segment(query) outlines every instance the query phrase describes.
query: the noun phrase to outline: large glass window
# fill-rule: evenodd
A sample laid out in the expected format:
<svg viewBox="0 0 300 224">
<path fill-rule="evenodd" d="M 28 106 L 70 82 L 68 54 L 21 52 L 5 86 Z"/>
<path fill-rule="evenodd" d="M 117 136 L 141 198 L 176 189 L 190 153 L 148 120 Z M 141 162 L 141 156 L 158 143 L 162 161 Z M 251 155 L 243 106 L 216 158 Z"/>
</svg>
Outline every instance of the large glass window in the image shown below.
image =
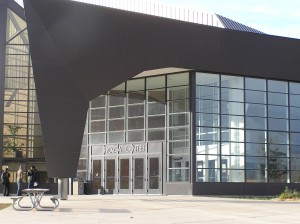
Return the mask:
<svg viewBox="0 0 300 224">
<path fill-rule="evenodd" d="M 198 72 L 196 76 L 196 130 L 195 137 L 197 142 L 196 155 L 196 182 L 213 182 L 217 181 L 226 182 L 270 182 L 274 183 L 295 182 L 300 182 L 299 167 L 297 163 L 300 156 L 300 83 L 244 77 L 203 73 Z"/>
</svg>

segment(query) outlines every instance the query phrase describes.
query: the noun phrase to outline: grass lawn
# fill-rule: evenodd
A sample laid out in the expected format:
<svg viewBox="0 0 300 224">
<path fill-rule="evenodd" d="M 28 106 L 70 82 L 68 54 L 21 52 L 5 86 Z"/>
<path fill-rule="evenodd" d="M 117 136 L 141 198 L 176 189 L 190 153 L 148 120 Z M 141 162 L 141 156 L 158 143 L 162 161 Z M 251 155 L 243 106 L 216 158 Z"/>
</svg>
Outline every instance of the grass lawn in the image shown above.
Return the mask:
<svg viewBox="0 0 300 224">
<path fill-rule="evenodd" d="M 0 202 L 0 210 L 10 206 L 12 204 L 6 204 L 2 203 L 2 205 Z"/>
</svg>

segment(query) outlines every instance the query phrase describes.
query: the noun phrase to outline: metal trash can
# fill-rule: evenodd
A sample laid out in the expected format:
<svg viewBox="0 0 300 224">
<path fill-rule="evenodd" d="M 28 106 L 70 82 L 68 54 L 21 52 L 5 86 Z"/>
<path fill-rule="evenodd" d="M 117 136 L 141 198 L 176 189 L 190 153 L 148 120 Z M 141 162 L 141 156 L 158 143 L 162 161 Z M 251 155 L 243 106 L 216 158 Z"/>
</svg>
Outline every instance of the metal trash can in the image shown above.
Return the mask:
<svg viewBox="0 0 300 224">
<path fill-rule="evenodd" d="M 69 182 L 68 178 L 59 178 L 58 181 L 58 195 L 61 200 L 67 200 L 68 198 Z"/>
</svg>

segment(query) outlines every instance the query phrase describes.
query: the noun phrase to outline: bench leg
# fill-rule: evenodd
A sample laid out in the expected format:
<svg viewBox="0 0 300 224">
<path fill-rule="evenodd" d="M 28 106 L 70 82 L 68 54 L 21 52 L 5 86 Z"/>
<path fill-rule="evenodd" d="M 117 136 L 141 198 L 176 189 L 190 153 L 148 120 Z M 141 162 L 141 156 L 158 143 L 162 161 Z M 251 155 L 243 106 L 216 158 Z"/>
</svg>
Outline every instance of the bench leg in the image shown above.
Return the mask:
<svg viewBox="0 0 300 224">
<path fill-rule="evenodd" d="M 37 210 L 42 211 L 52 211 L 56 209 L 59 205 L 59 203 L 58 199 L 50 199 L 54 205 L 54 207 L 46 206 L 42 206 L 40 202 L 39 205 L 39 207 L 42 209 L 37 208 Z"/>
<path fill-rule="evenodd" d="M 28 211 L 32 209 L 33 209 L 32 205 L 31 207 L 27 206 L 26 207 L 24 206 L 20 206 L 19 203 L 23 198 L 19 199 L 13 199 L 12 206 L 14 210 L 19 211 Z M 16 207 L 15 205 L 18 200 L 18 203 L 19 207 Z"/>
</svg>

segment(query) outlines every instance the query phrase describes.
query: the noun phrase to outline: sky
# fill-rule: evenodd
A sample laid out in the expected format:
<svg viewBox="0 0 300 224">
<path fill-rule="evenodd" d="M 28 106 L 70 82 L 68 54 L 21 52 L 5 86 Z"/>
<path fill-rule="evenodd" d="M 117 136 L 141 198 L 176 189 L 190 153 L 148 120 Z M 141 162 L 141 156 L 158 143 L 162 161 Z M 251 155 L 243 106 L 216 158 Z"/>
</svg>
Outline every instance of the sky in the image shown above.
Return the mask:
<svg viewBox="0 0 300 224">
<path fill-rule="evenodd" d="M 176 6 L 181 8 L 197 10 L 197 11 L 204 12 L 216 13 L 268 34 L 300 39 L 300 0 L 151 0 L 127 0 L 134 2 L 140 1 L 155 2 Z M 124 1 L 122 0 L 101 0 L 104 1 Z M 82 1 L 98 1 L 96 0 L 79 0 Z M 22 0 L 15 0 L 20 1 Z"/>
<path fill-rule="evenodd" d="M 241 23 L 268 34 L 280 36 L 289 37 L 300 39 L 300 0 L 160 0 L 157 2 L 174 5 L 181 7 L 194 9 L 200 11 L 216 13 Z"/>
</svg>

